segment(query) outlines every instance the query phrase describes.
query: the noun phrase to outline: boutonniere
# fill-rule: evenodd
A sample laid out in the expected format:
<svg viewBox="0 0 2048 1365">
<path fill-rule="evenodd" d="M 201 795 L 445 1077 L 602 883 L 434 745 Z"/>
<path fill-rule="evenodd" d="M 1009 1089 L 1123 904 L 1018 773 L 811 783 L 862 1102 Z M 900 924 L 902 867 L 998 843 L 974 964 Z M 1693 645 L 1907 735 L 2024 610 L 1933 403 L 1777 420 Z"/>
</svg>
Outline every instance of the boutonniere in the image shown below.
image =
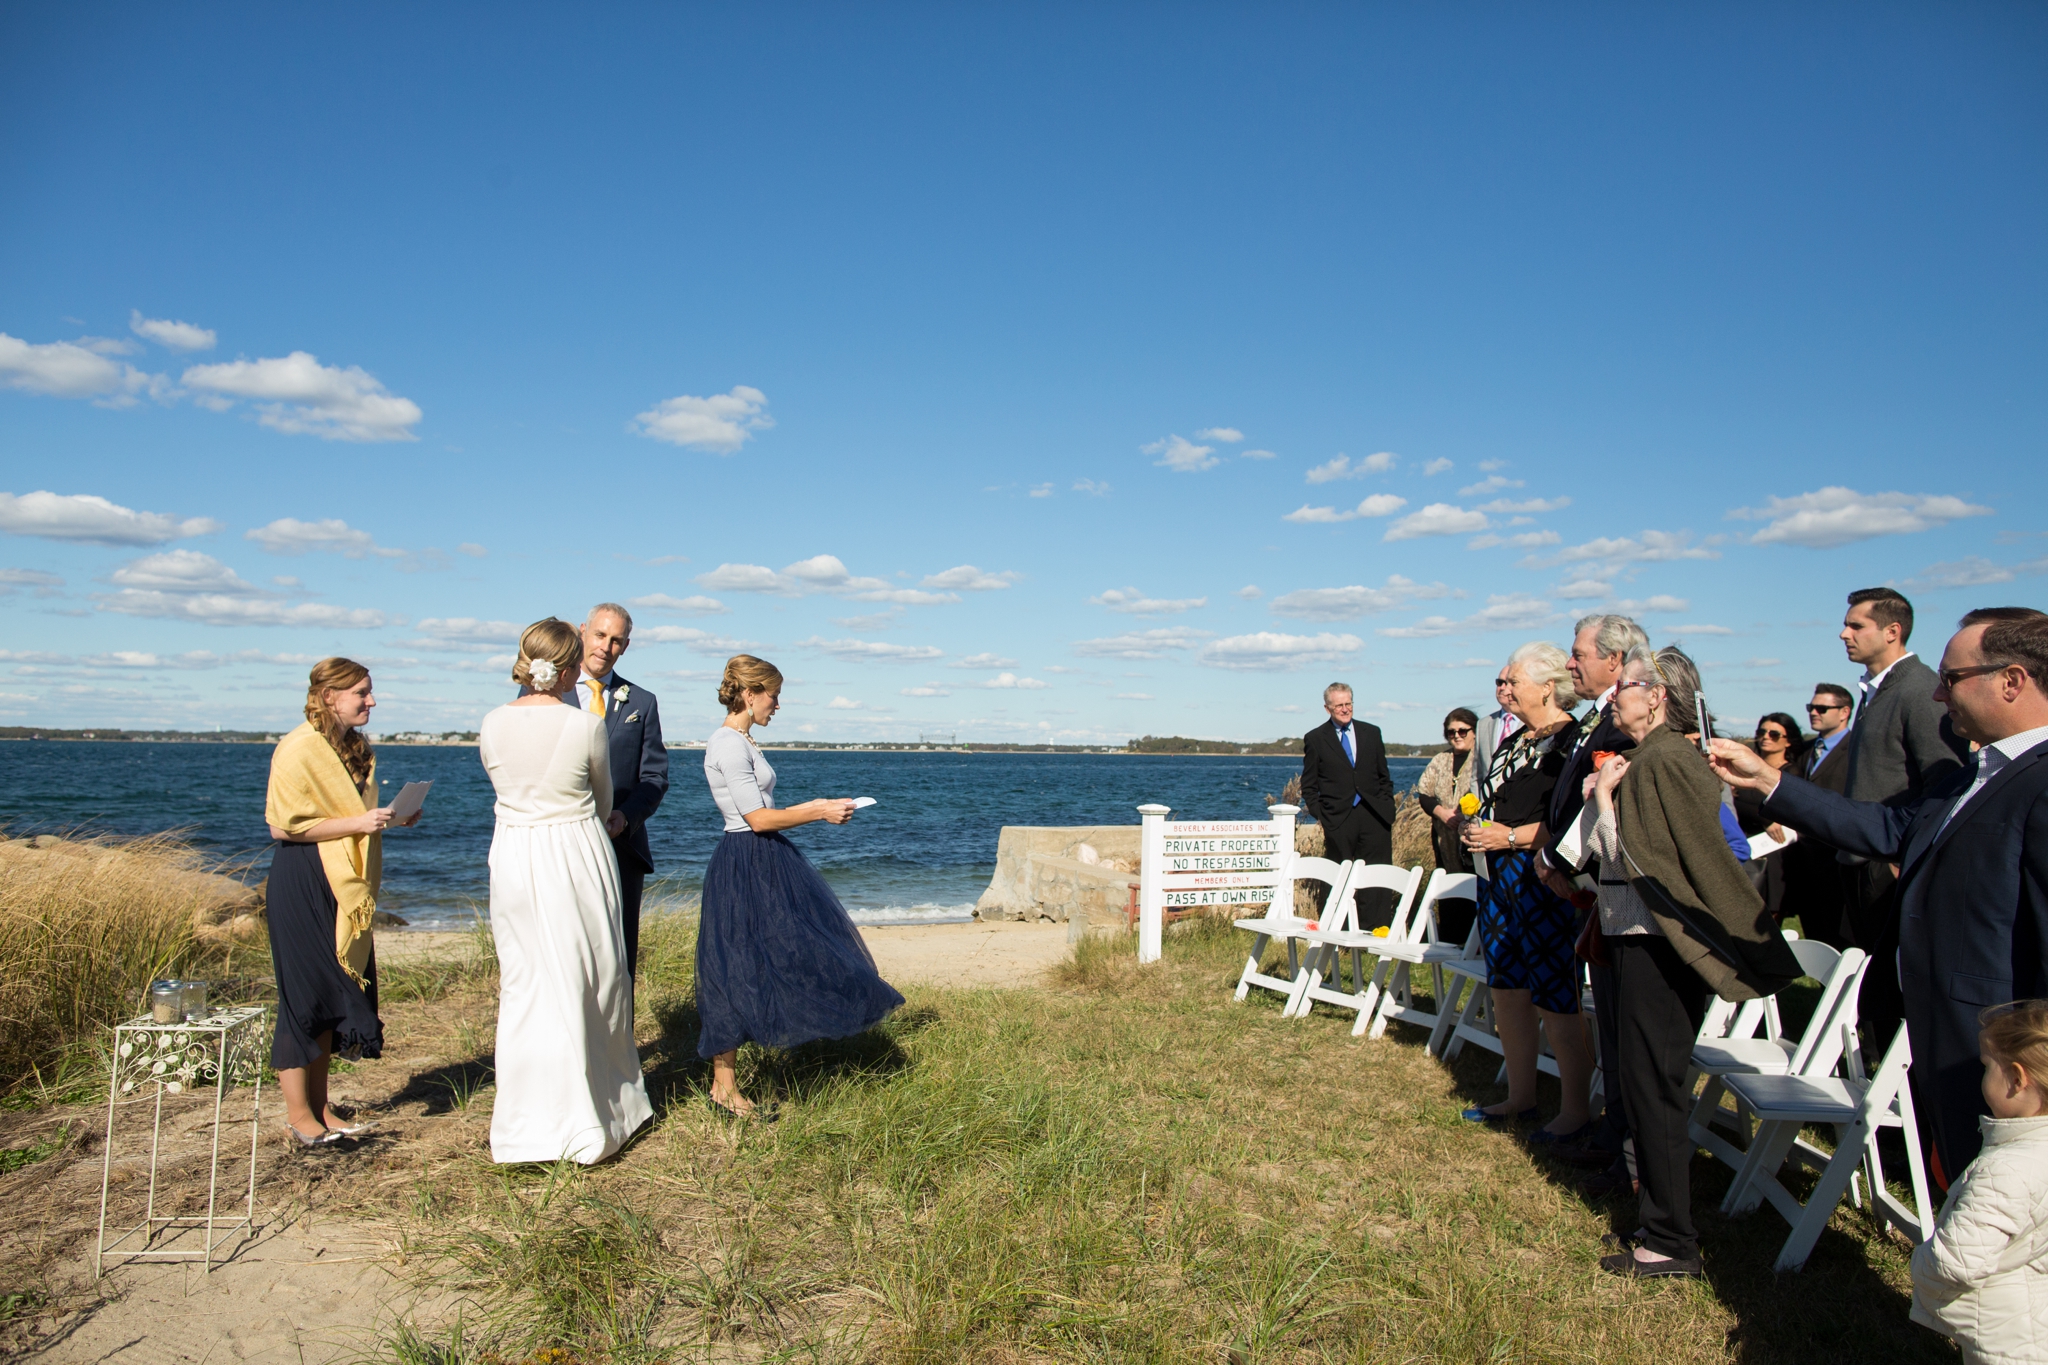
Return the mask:
<svg viewBox="0 0 2048 1365">
<path fill-rule="evenodd" d="M 625 684 L 621 684 L 615 689 L 614 696 L 615 701 L 622 703 L 630 699 L 631 691 L 630 686 Z"/>
</svg>

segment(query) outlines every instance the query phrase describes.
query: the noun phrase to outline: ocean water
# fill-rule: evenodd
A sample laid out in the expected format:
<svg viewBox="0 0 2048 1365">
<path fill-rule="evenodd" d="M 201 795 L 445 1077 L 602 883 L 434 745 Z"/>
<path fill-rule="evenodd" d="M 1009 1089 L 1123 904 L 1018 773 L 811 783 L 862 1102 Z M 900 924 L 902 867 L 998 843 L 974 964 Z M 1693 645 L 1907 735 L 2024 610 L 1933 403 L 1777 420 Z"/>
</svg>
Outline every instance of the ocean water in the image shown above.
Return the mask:
<svg viewBox="0 0 2048 1365">
<path fill-rule="evenodd" d="M 845 826 L 810 825 L 789 835 L 828 879 L 856 919 L 872 924 L 964 921 L 989 881 L 1003 825 L 1137 824 L 1137 805 L 1162 802 L 1183 819 L 1257 819 L 1300 764 L 1291 757 L 823 752 L 770 749 L 782 805 L 822 796 L 872 796 L 878 801 Z M 48 831 L 132 835 L 179 831 L 211 858 L 244 866 L 253 880 L 263 876 L 270 856 L 263 811 L 270 748 L 262 745 L 76 741 L 0 741 L 0 825 L 11 837 Z M 488 850 L 493 831 L 492 790 L 473 746 L 393 746 L 379 749 L 379 777 L 391 794 L 407 781 L 435 782 L 420 826 L 386 835 L 382 905 L 417 928 L 458 927 L 486 908 Z M 722 827 L 702 778 L 701 750 L 671 750 L 671 791 L 648 828 L 658 870 L 648 896 L 695 892 Z M 1412 786 L 1426 760 L 1389 761 L 1397 790 Z"/>
</svg>

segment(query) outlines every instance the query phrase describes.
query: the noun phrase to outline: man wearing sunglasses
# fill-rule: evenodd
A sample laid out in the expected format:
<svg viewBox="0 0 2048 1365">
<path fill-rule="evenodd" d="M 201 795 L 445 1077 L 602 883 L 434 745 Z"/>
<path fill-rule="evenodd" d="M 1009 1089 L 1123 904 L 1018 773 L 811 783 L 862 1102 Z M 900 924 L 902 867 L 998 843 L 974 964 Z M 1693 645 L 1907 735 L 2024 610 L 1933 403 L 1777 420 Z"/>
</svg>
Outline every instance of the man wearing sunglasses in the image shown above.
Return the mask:
<svg viewBox="0 0 2048 1365">
<path fill-rule="evenodd" d="M 1766 793 L 1766 814 L 1873 863 L 1897 865 L 1898 949 L 1874 960 L 1869 977 L 1895 974 L 1901 984 L 1912 1057 L 1910 1077 L 1917 1110 L 1934 1135 L 1937 1180 L 1945 1186 L 1979 1151 L 1978 1116 L 1985 1114 L 1977 1039 L 1980 1012 L 2015 999 L 2048 997 L 2048 615 L 2030 608 L 2006 607 L 1971 611 L 1946 646 L 1931 698 L 1945 709 L 1957 735 L 1983 746 L 1968 764 L 1935 781 L 1913 803 L 1853 801 L 1804 781 L 1784 781 L 1757 756 L 1731 740 L 1714 740 L 1711 764 L 1729 784 Z M 1881 1049 L 1892 1042 L 1889 1034 L 1872 1041 Z"/>
<path fill-rule="evenodd" d="M 1799 916 L 1803 933 L 1839 949 L 1852 945 L 1843 911 L 1853 890 L 1852 870 L 1837 860 L 1838 850 L 1814 837 L 1803 837 L 1783 850 L 1784 909 Z M 1843 793 L 1847 769 L 1847 745 L 1854 694 L 1841 684 L 1819 683 L 1805 711 L 1815 737 L 1789 771 L 1829 792 Z"/>
</svg>

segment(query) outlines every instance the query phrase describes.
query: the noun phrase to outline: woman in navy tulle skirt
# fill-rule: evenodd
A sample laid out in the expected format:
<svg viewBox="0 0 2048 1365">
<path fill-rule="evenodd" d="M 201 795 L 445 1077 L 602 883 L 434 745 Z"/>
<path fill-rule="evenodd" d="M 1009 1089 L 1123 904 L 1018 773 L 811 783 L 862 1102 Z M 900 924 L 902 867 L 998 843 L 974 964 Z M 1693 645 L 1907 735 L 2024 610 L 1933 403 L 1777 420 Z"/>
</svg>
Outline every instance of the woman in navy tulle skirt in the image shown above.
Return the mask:
<svg viewBox="0 0 2048 1365">
<path fill-rule="evenodd" d="M 696 962 L 697 1000 L 701 1023 L 699 1053 L 714 1064 L 710 1102 L 736 1117 L 752 1114 L 756 1107 L 738 1089 L 734 1070 L 738 1045 L 747 1040 L 778 1048 L 862 1033 L 903 1003 L 903 997 L 881 979 L 854 923 L 820 874 L 780 832 L 811 822 L 846 823 L 855 811 L 851 799 L 818 799 L 782 810 L 774 807 L 775 772 L 749 734 L 754 725 L 767 725 L 778 708 L 782 676 L 773 665 L 744 653 L 729 659 L 718 694 L 729 715 L 706 743 L 705 770 L 712 797 L 725 819 L 725 831 L 705 875 Z"/>
</svg>

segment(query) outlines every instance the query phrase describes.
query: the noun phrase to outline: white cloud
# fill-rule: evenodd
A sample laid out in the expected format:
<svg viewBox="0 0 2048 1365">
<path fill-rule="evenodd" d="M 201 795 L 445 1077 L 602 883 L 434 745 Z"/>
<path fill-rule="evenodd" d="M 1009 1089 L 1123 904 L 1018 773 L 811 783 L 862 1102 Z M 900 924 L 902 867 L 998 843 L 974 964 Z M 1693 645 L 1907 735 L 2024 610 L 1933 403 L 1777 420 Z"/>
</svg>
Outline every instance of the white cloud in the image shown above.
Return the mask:
<svg viewBox="0 0 2048 1365">
<path fill-rule="evenodd" d="M 1490 513 L 1509 514 L 1540 514 L 1559 510 L 1571 504 L 1570 497 L 1560 497 L 1553 499 L 1530 499 L 1519 501 L 1499 499 L 1482 505 L 1479 510 Z"/>
<path fill-rule="evenodd" d="M 276 600 L 214 593 L 187 594 L 183 592 L 130 589 L 99 598 L 99 610 L 135 616 L 172 619 L 223 626 L 288 626 L 349 629 L 376 629 L 387 624 L 384 613 L 369 609 L 350 609 L 314 603 L 289 603 Z"/>
<path fill-rule="evenodd" d="M 982 591 L 1005 589 L 1022 576 L 1015 571 L 1003 571 L 996 573 L 987 573 L 972 565 L 961 565 L 924 578 L 921 587 L 943 590 Z"/>
<path fill-rule="evenodd" d="M 130 328 L 134 333 L 167 348 L 182 351 L 210 350 L 216 345 L 217 337 L 213 330 L 180 321 L 146 318 L 137 310 L 131 310 Z"/>
<path fill-rule="evenodd" d="M 864 703 L 841 696 L 836 695 L 826 703 L 826 709 L 841 710 L 857 710 L 864 709 Z"/>
<path fill-rule="evenodd" d="M 323 366 L 311 353 L 295 351 L 286 356 L 189 367 L 180 378 L 186 389 L 198 392 L 202 405 L 225 411 L 238 399 L 251 400 L 263 425 L 282 432 L 355 442 L 409 441 L 418 439 L 411 429 L 424 416 L 416 403 L 388 392 L 382 383 L 360 367 Z"/>
<path fill-rule="evenodd" d="M 94 495 L 59 495 L 42 490 L 19 496 L 0 492 L 0 532 L 64 541 L 115 546 L 141 546 L 212 534 L 225 528 L 211 518 L 180 518 L 166 514 L 131 510 Z"/>
<path fill-rule="evenodd" d="M 1225 426 L 1201 429 L 1196 432 L 1197 439 L 1215 441 L 1221 443 L 1240 443 L 1245 439 L 1241 430 Z"/>
<path fill-rule="evenodd" d="M 799 647 L 819 650 L 843 661 L 856 662 L 868 661 L 883 662 L 930 660 L 942 657 L 942 651 L 934 647 L 917 647 L 849 638 L 829 640 L 814 636 L 799 642 Z"/>
<path fill-rule="evenodd" d="M 457 551 L 469 557 L 482 558 L 488 556 L 488 550 L 483 545 L 472 542 L 463 542 L 457 546 Z"/>
<path fill-rule="evenodd" d="M 1248 585 L 1234 592 L 1235 597 L 1247 600 L 1258 600 L 1265 594 L 1255 585 Z"/>
<path fill-rule="evenodd" d="M 665 400 L 635 417 L 632 429 L 640 434 L 674 445 L 726 455 L 738 452 L 754 431 L 772 428 L 775 421 L 764 412 L 768 401 L 761 390 L 740 384 L 727 393 L 701 397 L 682 395 Z"/>
<path fill-rule="evenodd" d="M 511 621 L 458 617 L 422 619 L 415 628 L 422 638 L 404 641 L 406 646 L 425 650 L 479 653 L 488 653 L 507 645 L 516 645 L 524 628 Z"/>
<path fill-rule="evenodd" d="M 1033 498 L 1048 498 L 1053 495 L 1054 485 L 1050 481 L 1034 486 L 1029 490 L 1028 495 Z"/>
<path fill-rule="evenodd" d="M 199 552 L 181 549 L 152 554 L 126 564 L 110 574 L 110 581 L 121 587 L 173 593 L 215 593 L 258 596 L 262 590 L 240 578 L 232 569 L 210 556 Z"/>
<path fill-rule="evenodd" d="M 1464 596 L 1442 583 L 1423 585 L 1400 575 L 1391 575 L 1384 587 L 1376 588 L 1354 585 L 1345 587 L 1295 590 L 1275 598 L 1271 608 L 1275 614 L 1309 620 L 1334 621 L 1395 609 L 1410 602 Z"/>
<path fill-rule="evenodd" d="M 1141 453 L 1161 456 L 1154 464 L 1178 472 L 1197 472 L 1214 467 L 1221 462 L 1213 454 L 1213 447 L 1194 444 L 1176 434 L 1141 447 Z"/>
<path fill-rule="evenodd" d="M 1578 578 L 1557 585 L 1552 591 L 1554 596 L 1564 600 L 1596 600 L 1608 598 L 1612 591 L 1612 585 L 1608 582 L 1590 578 Z"/>
<path fill-rule="evenodd" d="M 1470 657 L 1460 660 L 1429 662 L 1423 667 L 1440 670 L 1461 670 L 1469 668 L 1492 668 L 1497 661 L 1481 657 Z"/>
<path fill-rule="evenodd" d="M 1664 562 L 1719 559 L 1720 552 L 1706 544 L 1692 545 L 1690 532 L 1667 532 L 1647 530 L 1637 536 L 1597 538 L 1544 558 L 1531 558 L 1523 561 L 1525 566 L 1535 568 L 1571 563 L 1604 563 L 1611 566 L 1607 571 L 1629 563 Z"/>
<path fill-rule="evenodd" d="M 993 678 L 988 679 L 978 684 L 982 688 L 1003 689 L 1041 690 L 1047 688 L 1048 684 L 1035 678 L 1021 677 L 1009 672 L 1004 672 Z"/>
<path fill-rule="evenodd" d="M 1477 467 L 1483 472 L 1493 472 L 1507 467 L 1507 462 L 1499 459 L 1491 459 L 1480 461 Z"/>
<path fill-rule="evenodd" d="M 1018 664 L 1018 660 L 993 653 L 984 652 L 965 657 L 950 666 L 965 669 L 997 669 L 1014 667 Z"/>
<path fill-rule="evenodd" d="M 695 628 L 663 625 L 636 630 L 634 640 L 652 643 L 680 643 L 698 652 L 713 655 L 729 655 L 756 647 L 751 641 L 736 639 Z"/>
<path fill-rule="evenodd" d="M 1120 613 L 1147 616 L 1171 615 L 1206 606 L 1207 597 L 1184 599 L 1157 599 L 1147 597 L 1133 586 L 1121 589 L 1112 589 L 1088 600 L 1092 603 Z"/>
<path fill-rule="evenodd" d="M 68 342 L 33 344 L 0 332 L 0 387 L 61 398 L 91 398 L 117 407 L 132 404 L 140 393 L 164 394 L 166 383 L 161 376 L 147 375 L 126 364 L 116 364 L 93 346 Z"/>
<path fill-rule="evenodd" d="M 1669 627 L 1668 634 L 1675 639 L 1691 636 L 1730 636 L 1735 633 L 1732 629 L 1719 625 L 1696 623 Z"/>
<path fill-rule="evenodd" d="M 1480 550 L 1504 545 L 1521 548 L 1534 548 L 1559 543 L 1561 538 L 1555 531 L 1545 531 L 1522 533 L 1505 537 L 1489 533 L 1479 536 L 1468 542 L 1468 549 Z"/>
<path fill-rule="evenodd" d="M 917 687 L 899 689 L 899 695 L 921 698 L 944 697 L 952 695 L 950 691 L 937 685 L 926 685 Z"/>
<path fill-rule="evenodd" d="M 1075 642 L 1071 647 L 1075 653 L 1089 657 L 1136 659 L 1157 659 L 1165 657 L 1167 651 L 1189 648 L 1211 637 L 1213 633 L 1184 627 L 1155 629 Z"/>
<path fill-rule="evenodd" d="M 1283 520 L 1299 524 L 1319 524 L 1338 523 L 1363 518 L 1375 518 L 1391 515 L 1406 505 L 1406 499 L 1395 495 L 1382 493 L 1367 496 L 1353 509 L 1339 513 L 1335 508 L 1304 506 L 1284 516 Z"/>
<path fill-rule="evenodd" d="M 727 614 L 728 608 L 715 598 L 699 595 L 679 599 L 668 594 L 656 593 L 628 599 L 627 606 L 652 611 L 697 616 Z"/>
<path fill-rule="evenodd" d="M 1071 487 L 1073 491 L 1093 496 L 1101 497 L 1108 496 L 1112 490 L 1112 486 L 1107 482 L 1083 478 L 1075 481 Z"/>
<path fill-rule="evenodd" d="M 2003 567 L 1974 554 L 1962 560 L 1931 565 L 1905 582 L 1904 586 L 1925 589 L 1948 589 L 1985 586 L 2013 581 L 2017 577 L 2048 573 L 2048 557 Z"/>
<path fill-rule="evenodd" d="M 1511 488 L 1520 488 L 1525 486 L 1524 481 L 1507 478 L 1497 473 L 1477 483 L 1463 487 L 1459 491 L 1461 496 L 1481 496 Z"/>
<path fill-rule="evenodd" d="M 1336 663 L 1345 661 L 1361 647 L 1363 643 L 1356 635 L 1325 633 L 1308 636 L 1271 632 L 1257 632 L 1217 640 L 1203 647 L 1197 662 L 1211 667 L 1243 671 L 1286 671 L 1318 663 Z"/>
<path fill-rule="evenodd" d="M 1448 471 L 1454 467 L 1454 462 L 1447 458 L 1435 457 L 1426 462 L 1422 468 L 1422 473 L 1427 477 L 1432 477 L 1437 474 Z"/>
<path fill-rule="evenodd" d="M 1396 465 L 1398 457 L 1390 452 L 1378 452 L 1353 464 L 1346 455 L 1340 454 L 1321 465 L 1311 468 L 1305 477 L 1309 484 L 1319 484 L 1339 479 L 1362 477 L 1369 474 L 1387 473 Z"/>
<path fill-rule="evenodd" d="M 901 607 L 892 607 L 883 611 L 846 617 L 832 617 L 832 623 L 845 629 L 860 632 L 888 629 L 902 624 Z"/>
<path fill-rule="evenodd" d="M 1469 511 L 1451 504 L 1433 503 L 1399 520 L 1390 527 L 1383 537 L 1383 541 L 1397 541 L 1435 535 L 1459 534 L 1487 529 L 1489 521 L 1483 512 Z"/>
<path fill-rule="evenodd" d="M 1240 453 L 1242 459 L 1265 461 L 1277 458 L 1277 452 L 1261 448 L 1246 450 Z"/>
<path fill-rule="evenodd" d="M 1382 628 L 1378 633 L 1388 638 L 1419 639 L 1511 629 L 1532 629 L 1549 624 L 1558 618 L 1548 601 L 1519 593 L 1489 595 L 1488 606 L 1470 616 L 1457 620 L 1441 616 L 1432 616 L 1405 627 Z"/>
<path fill-rule="evenodd" d="M 1115 699 L 1141 701 L 1151 701 L 1156 700 L 1155 695 L 1139 692 L 1123 692 L 1114 694 Z"/>
<path fill-rule="evenodd" d="M 713 590 L 774 593 L 786 596 L 797 596 L 812 592 L 825 592 L 859 601 L 882 602 L 906 605 L 929 605 L 960 600 L 955 593 L 940 593 L 896 587 L 881 578 L 853 576 L 836 556 L 821 554 L 787 566 L 779 573 L 764 566 L 726 563 L 696 578 L 697 584 Z"/>
<path fill-rule="evenodd" d="M 1686 599 L 1668 595 L 1654 595 L 1645 599 L 1622 599 L 1614 601 L 1609 608 L 1613 612 L 1632 616 L 1650 614 L 1672 614 L 1690 611 L 1690 602 Z"/>
<path fill-rule="evenodd" d="M 245 532 L 245 537 L 270 553 L 282 555 L 298 555 L 313 550 L 334 552 L 352 559 L 360 559 L 369 554 L 392 558 L 404 557 L 405 551 L 378 547 L 369 532 L 354 528 L 338 518 L 305 523 L 292 518 L 282 518 L 262 527 Z"/>
<path fill-rule="evenodd" d="M 0 569 L 0 596 L 6 596 L 21 588 L 30 588 L 36 590 L 36 596 L 55 596 L 55 589 L 62 587 L 65 581 L 57 575 L 39 571 L 20 569 Z"/>
<path fill-rule="evenodd" d="M 714 570 L 697 576 L 695 581 L 705 587 L 715 590 L 751 592 L 787 592 L 792 589 L 774 570 L 758 565 L 722 563 Z"/>
<path fill-rule="evenodd" d="M 1732 510 L 1728 515 L 1732 519 L 1765 520 L 1768 524 L 1748 539 L 1757 544 L 1784 543 L 1823 550 L 1882 535 L 1922 532 L 1958 519 L 1991 514 L 1992 509 L 1968 503 L 1959 497 L 1892 492 L 1864 495 L 1846 487 L 1831 486 L 1789 498 L 1770 497 L 1762 508 Z"/>
</svg>

